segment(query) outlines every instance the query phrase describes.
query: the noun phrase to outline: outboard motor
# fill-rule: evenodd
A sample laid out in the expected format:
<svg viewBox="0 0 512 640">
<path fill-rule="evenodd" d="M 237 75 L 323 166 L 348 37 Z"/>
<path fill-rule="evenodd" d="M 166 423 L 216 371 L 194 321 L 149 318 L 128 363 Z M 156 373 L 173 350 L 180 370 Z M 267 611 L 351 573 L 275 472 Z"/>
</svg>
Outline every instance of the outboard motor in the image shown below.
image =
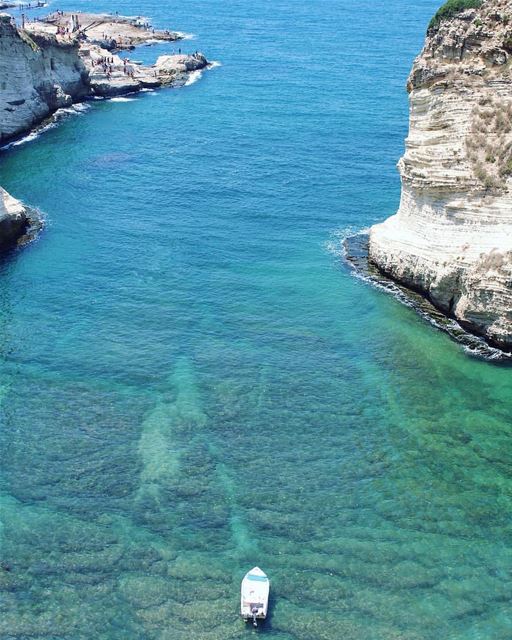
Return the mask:
<svg viewBox="0 0 512 640">
<path fill-rule="evenodd" d="M 256 607 L 252 607 L 251 612 L 253 616 L 253 626 L 256 627 L 257 627 L 257 618 L 258 608 Z"/>
</svg>

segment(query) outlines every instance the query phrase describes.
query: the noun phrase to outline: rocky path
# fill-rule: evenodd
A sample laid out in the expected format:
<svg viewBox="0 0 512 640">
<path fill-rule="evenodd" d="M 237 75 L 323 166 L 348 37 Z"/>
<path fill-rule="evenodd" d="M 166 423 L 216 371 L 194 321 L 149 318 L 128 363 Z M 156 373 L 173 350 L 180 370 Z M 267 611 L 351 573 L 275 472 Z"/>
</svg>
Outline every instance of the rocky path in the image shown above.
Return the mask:
<svg viewBox="0 0 512 640">
<path fill-rule="evenodd" d="M 109 50 L 115 50 L 131 48 L 149 41 L 176 41 L 183 38 L 183 34 L 174 31 L 154 29 L 147 18 L 139 17 L 134 18 L 117 15 L 61 12 L 55 12 L 49 16 L 42 22 L 31 23 L 31 29 L 40 29 L 64 39 L 76 36 L 83 37 L 92 42 L 96 43 Z"/>
</svg>

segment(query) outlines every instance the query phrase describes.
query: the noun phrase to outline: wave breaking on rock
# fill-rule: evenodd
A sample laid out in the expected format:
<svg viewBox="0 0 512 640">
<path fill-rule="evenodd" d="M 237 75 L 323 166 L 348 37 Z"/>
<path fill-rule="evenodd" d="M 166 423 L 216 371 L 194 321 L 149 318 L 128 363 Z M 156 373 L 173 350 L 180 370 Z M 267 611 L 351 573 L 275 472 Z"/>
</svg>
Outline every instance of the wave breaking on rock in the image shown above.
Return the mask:
<svg viewBox="0 0 512 640">
<path fill-rule="evenodd" d="M 374 287 L 391 295 L 401 303 L 417 312 L 421 317 L 435 328 L 444 332 L 453 340 L 462 346 L 465 352 L 470 356 L 497 364 L 512 365 L 512 353 L 500 349 L 491 345 L 482 337 L 476 335 L 464 329 L 456 319 L 447 315 L 439 310 L 432 302 L 427 299 L 421 290 L 414 290 L 387 276 L 369 260 L 369 229 L 358 232 L 350 232 L 336 239 L 336 245 L 341 248 L 335 253 L 342 258 L 352 271 L 354 275 Z"/>
</svg>

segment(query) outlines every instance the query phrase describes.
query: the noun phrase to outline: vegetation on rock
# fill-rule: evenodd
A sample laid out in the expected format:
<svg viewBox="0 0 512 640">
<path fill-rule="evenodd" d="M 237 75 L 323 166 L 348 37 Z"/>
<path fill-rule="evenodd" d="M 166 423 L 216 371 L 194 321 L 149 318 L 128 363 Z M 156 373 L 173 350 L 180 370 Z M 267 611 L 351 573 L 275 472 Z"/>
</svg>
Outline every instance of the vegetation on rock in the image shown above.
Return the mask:
<svg viewBox="0 0 512 640">
<path fill-rule="evenodd" d="M 479 8 L 482 4 L 482 0 L 448 0 L 436 13 L 430 22 L 428 29 L 431 30 L 437 28 L 442 21 L 450 19 L 459 13 L 472 8 Z"/>
<path fill-rule="evenodd" d="M 512 102 L 498 97 L 489 97 L 480 100 L 479 105 L 473 110 L 471 130 L 466 140 L 467 154 L 475 176 L 487 189 L 505 189 L 507 180 L 512 173 Z"/>
</svg>

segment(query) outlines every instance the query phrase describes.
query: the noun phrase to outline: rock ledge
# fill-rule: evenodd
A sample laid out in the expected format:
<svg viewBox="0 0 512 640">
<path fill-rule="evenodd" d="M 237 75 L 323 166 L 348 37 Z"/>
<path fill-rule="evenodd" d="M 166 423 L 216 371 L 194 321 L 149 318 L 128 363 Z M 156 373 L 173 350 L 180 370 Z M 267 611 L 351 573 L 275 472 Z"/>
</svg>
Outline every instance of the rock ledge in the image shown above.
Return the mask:
<svg viewBox="0 0 512 640">
<path fill-rule="evenodd" d="M 481 6 L 461 13 L 429 30 L 423 51 L 414 64 L 408 83 L 410 98 L 410 127 L 405 154 L 398 164 L 402 183 L 402 193 L 399 211 L 383 223 L 373 226 L 370 232 L 369 258 L 382 272 L 410 288 L 422 292 L 439 310 L 456 319 L 465 328 L 483 337 L 491 344 L 507 351 L 512 350 L 512 58 L 512 1 L 486 0 Z"/>
</svg>

